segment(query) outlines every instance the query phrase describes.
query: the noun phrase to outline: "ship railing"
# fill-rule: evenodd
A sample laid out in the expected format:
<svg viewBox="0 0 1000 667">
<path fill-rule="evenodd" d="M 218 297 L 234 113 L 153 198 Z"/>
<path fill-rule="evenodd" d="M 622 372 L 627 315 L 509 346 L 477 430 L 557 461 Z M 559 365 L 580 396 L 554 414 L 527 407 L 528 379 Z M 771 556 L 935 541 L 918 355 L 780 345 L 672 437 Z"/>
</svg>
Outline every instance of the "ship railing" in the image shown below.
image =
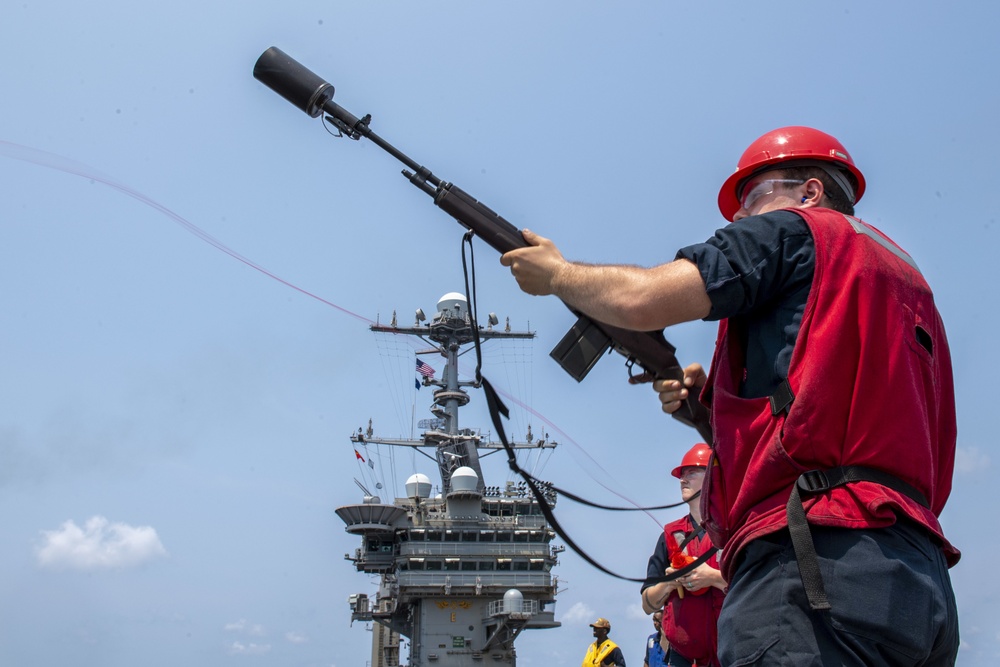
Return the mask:
<svg viewBox="0 0 1000 667">
<path fill-rule="evenodd" d="M 545 572 L 519 571 L 501 572 L 497 573 L 473 572 L 466 573 L 456 572 L 402 571 L 398 573 L 398 581 L 401 588 L 410 587 L 448 587 L 453 591 L 459 587 L 475 588 L 480 590 L 488 588 L 501 589 L 517 588 L 523 592 L 533 588 L 552 589 L 552 576 Z"/>
<path fill-rule="evenodd" d="M 400 556 L 435 556 L 502 557 L 521 556 L 541 558 L 549 556 L 550 552 L 549 544 L 518 543 L 514 544 L 504 543 L 482 543 L 472 542 L 440 543 L 411 541 L 400 544 Z"/>
<path fill-rule="evenodd" d="M 515 515 L 503 517 L 489 517 L 484 520 L 479 517 L 458 517 L 459 522 L 464 518 L 491 529 L 533 528 L 538 529 L 546 528 L 548 524 L 544 516 L 526 515 Z M 441 526 L 456 527 L 456 517 L 431 515 L 426 518 L 427 526 Z"/>
<path fill-rule="evenodd" d="M 488 606 L 488 615 L 493 616 L 508 615 L 516 617 L 520 616 L 525 617 L 536 615 L 539 611 L 539 601 L 530 599 L 512 600 L 499 599 L 501 600 L 491 601 Z"/>
</svg>

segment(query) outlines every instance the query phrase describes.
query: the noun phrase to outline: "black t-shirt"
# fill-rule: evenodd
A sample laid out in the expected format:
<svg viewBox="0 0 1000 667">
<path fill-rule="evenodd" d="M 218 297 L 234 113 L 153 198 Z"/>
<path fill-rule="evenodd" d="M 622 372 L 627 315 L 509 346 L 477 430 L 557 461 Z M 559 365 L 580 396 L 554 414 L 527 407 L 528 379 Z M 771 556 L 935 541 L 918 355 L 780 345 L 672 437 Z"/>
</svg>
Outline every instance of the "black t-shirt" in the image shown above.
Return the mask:
<svg viewBox="0 0 1000 667">
<path fill-rule="evenodd" d="M 815 245 L 804 219 L 792 211 L 782 210 L 742 219 L 719 230 L 706 242 L 685 247 L 678 251 L 676 257 L 690 260 L 697 264 L 713 307 L 705 320 L 714 321 L 729 318 L 731 330 L 742 336 L 746 353 L 746 369 L 740 395 L 747 398 L 769 396 L 787 376 L 791 357 L 812 281 L 815 263 Z"/>
</svg>

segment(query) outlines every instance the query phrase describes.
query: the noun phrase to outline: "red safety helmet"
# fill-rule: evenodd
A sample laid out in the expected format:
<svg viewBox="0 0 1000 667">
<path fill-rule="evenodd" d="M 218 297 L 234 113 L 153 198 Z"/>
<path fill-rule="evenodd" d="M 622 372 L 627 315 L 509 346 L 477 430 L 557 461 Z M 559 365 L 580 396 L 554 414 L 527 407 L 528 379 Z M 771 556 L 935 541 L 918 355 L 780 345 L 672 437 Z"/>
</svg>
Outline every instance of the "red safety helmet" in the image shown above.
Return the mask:
<svg viewBox="0 0 1000 667">
<path fill-rule="evenodd" d="M 691 448 L 684 456 L 679 466 L 673 469 L 671 475 L 677 478 L 681 478 L 682 474 L 682 469 L 686 467 L 707 467 L 712 450 L 708 444 L 704 443 L 698 443 Z"/>
<path fill-rule="evenodd" d="M 739 189 L 743 182 L 755 173 L 776 167 L 781 163 L 800 160 L 817 162 L 819 167 L 826 163 L 832 163 L 850 172 L 858 182 L 854 191 L 854 203 L 860 200 L 865 190 L 865 179 L 842 144 L 833 136 L 812 128 L 801 126 L 790 126 L 777 129 L 765 134 L 752 143 L 741 156 L 736 171 L 723 184 L 718 197 L 718 205 L 723 216 L 731 221 L 740 208 Z"/>
</svg>

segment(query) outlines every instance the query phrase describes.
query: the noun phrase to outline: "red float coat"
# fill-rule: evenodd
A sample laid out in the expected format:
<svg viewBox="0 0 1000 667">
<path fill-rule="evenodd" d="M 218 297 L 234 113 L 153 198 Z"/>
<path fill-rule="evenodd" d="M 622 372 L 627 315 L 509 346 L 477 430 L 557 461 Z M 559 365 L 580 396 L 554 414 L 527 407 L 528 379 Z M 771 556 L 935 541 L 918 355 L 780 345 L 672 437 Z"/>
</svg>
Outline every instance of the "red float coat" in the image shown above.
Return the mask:
<svg viewBox="0 0 1000 667">
<path fill-rule="evenodd" d="M 723 592 L 714 587 L 708 587 L 695 591 L 685 591 L 682 599 L 675 591 L 670 594 L 664 605 L 661 629 L 673 649 L 682 656 L 701 665 L 720 666 L 717 651 L 717 623 L 724 599 Z M 664 526 L 664 532 L 668 558 L 673 562 L 678 553 L 697 559 L 713 546 L 707 535 L 692 538 L 681 551 L 679 546 L 691 532 L 699 530 L 688 515 Z M 714 568 L 719 569 L 718 557 L 716 553 L 706 563 Z"/>
<path fill-rule="evenodd" d="M 740 398 L 738 389 L 745 370 L 739 320 L 721 321 L 711 371 L 701 399 L 711 407 L 716 444 L 701 498 L 704 524 L 716 546 L 723 547 L 722 574 L 729 581 L 739 552 L 749 541 L 786 527 L 785 506 L 796 479 L 805 471 L 854 465 L 871 467 L 890 473 L 919 490 L 929 500 L 929 509 L 903 494 L 871 482 L 856 482 L 802 499 L 811 524 L 851 528 L 889 527 L 901 514 L 926 527 L 939 541 L 951 566 L 961 555 L 944 537 L 938 518 L 950 493 L 957 433 L 950 354 L 943 326 L 930 289 L 910 257 L 880 232 L 860 220 L 825 208 L 795 209 L 806 222 L 815 242 L 815 272 L 790 362 L 787 384 L 795 398 L 786 411 L 774 415 L 768 398 Z"/>
</svg>

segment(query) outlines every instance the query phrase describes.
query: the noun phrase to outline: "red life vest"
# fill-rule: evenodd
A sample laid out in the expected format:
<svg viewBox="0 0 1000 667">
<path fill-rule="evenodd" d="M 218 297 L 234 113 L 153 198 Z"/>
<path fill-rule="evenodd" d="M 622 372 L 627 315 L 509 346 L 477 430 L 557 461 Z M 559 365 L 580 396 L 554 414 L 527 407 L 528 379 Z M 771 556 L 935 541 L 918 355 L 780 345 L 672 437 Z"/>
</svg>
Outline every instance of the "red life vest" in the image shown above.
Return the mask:
<svg viewBox="0 0 1000 667">
<path fill-rule="evenodd" d="M 723 592 L 713 586 L 693 591 L 685 591 L 683 598 L 673 592 L 667 599 L 664 605 L 661 629 L 673 649 L 686 659 L 696 661 L 698 665 L 719 666 L 717 654 L 717 622 L 724 598 Z M 668 558 L 673 562 L 677 554 L 697 558 L 712 548 L 712 543 L 706 534 L 689 539 L 682 552 L 679 547 L 690 534 L 699 529 L 688 516 L 665 525 L 664 530 Z M 719 569 L 717 553 L 705 562 L 712 567 Z"/>
<path fill-rule="evenodd" d="M 950 351 L 931 290 L 910 257 L 883 234 L 862 221 L 826 208 L 795 209 L 806 222 L 815 242 L 815 272 L 790 363 L 787 384 L 794 399 L 786 406 L 773 406 L 769 398 L 740 398 L 738 388 L 746 370 L 739 321 L 721 321 L 712 368 L 702 397 L 711 407 L 716 444 L 702 493 L 703 523 L 717 547 L 725 546 L 722 559 L 723 577 L 730 579 L 737 554 L 747 542 L 785 527 L 785 507 L 795 480 L 805 471 L 843 466 L 865 466 L 887 472 L 916 488 L 929 500 L 929 510 L 904 494 L 872 482 L 855 482 L 803 500 L 810 524 L 848 528 L 877 528 L 894 524 L 898 515 L 907 516 L 937 536 L 951 566 L 961 555 L 944 537 L 938 518 L 950 493 L 957 433 Z"/>
</svg>

